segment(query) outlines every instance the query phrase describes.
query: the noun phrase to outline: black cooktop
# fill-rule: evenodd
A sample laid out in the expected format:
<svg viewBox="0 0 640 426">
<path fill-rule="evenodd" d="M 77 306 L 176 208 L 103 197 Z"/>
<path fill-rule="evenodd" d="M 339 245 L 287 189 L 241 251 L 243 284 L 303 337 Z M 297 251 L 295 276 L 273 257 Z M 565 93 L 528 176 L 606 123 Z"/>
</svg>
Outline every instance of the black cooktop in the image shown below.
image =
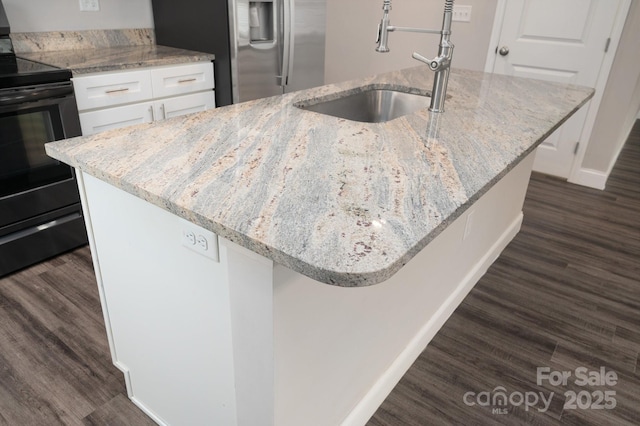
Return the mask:
<svg viewBox="0 0 640 426">
<path fill-rule="evenodd" d="M 12 55 L 3 55 L 0 58 L 0 89 L 41 84 L 69 81 L 72 75 L 71 71 L 16 57 Z"/>
<path fill-rule="evenodd" d="M 0 90 L 10 88 L 68 81 L 70 80 L 72 75 L 69 70 L 62 69 L 33 61 L 20 58 L 16 56 L 12 41 L 8 32 L 9 28 L 1 29 L 3 13 L 1 0 L 0 1 Z"/>
</svg>

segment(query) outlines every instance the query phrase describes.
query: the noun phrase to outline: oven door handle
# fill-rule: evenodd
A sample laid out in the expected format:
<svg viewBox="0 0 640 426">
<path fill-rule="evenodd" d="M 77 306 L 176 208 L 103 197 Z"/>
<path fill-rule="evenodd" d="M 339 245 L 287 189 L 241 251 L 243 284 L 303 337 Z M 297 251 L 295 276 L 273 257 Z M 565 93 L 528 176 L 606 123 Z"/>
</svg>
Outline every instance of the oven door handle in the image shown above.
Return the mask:
<svg viewBox="0 0 640 426">
<path fill-rule="evenodd" d="M 46 99 L 58 98 L 73 95 L 73 86 L 67 86 L 65 87 L 47 88 L 16 91 L 8 93 L 4 93 L 0 94 L 0 107 L 5 106 L 34 102 Z"/>
</svg>

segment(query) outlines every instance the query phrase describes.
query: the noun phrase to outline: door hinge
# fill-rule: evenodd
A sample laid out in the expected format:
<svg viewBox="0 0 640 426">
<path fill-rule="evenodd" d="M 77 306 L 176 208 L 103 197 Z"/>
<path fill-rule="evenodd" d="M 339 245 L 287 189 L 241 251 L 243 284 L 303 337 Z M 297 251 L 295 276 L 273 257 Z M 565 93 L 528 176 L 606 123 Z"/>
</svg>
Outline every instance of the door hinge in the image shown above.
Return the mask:
<svg viewBox="0 0 640 426">
<path fill-rule="evenodd" d="M 611 41 L 611 38 L 608 38 L 605 45 L 605 53 L 607 53 L 609 49 Z"/>
<path fill-rule="evenodd" d="M 578 142 L 577 142 L 574 148 L 574 152 L 573 152 L 575 156 L 578 152 L 578 151 L 580 143 Z"/>
</svg>

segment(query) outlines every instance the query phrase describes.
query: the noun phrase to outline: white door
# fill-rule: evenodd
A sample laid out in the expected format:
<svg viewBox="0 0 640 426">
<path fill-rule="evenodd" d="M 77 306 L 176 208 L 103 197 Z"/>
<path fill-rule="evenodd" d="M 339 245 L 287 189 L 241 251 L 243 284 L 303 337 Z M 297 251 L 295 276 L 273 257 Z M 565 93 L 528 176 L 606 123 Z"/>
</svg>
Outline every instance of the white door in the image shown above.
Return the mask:
<svg viewBox="0 0 640 426">
<path fill-rule="evenodd" d="M 507 0 L 504 12 L 504 17 L 493 69 L 496 73 L 576 84 L 596 88 L 600 74 L 603 70 L 603 63 L 616 18 L 623 7 L 624 0 Z M 589 103 L 539 146 L 533 170 L 566 178 L 570 175 L 572 166 L 590 105 Z"/>
</svg>

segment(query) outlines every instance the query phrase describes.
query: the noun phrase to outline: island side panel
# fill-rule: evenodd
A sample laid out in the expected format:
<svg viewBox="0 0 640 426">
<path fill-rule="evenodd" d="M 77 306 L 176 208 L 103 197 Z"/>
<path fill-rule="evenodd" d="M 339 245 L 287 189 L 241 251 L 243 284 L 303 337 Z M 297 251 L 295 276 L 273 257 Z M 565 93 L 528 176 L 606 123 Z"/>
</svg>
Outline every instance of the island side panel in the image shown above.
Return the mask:
<svg viewBox="0 0 640 426">
<path fill-rule="evenodd" d="M 216 424 L 232 425 L 243 424 L 258 415 L 264 425 L 272 424 L 273 414 L 272 304 L 271 287 L 272 263 L 264 258 L 256 259 L 230 243 L 220 245 L 219 262 L 189 250 L 181 244 L 182 219 L 83 172 L 79 181 L 92 243 L 92 253 L 98 277 L 114 363 L 124 372 L 130 399 L 161 425 Z M 252 284 L 264 291 L 250 292 Z M 256 331 L 262 335 L 254 339 L 252 333 Z M 230 289 L 230 281 L 235 281 L 234 290 Z"/>
<path fill-rule="evenodd" d="M 459 304 L 519 230 L 522 219 L 522 208 L 535 154 L 530 154 L 389 280 L 369 287 L 349 288 L 325 285 L 277 264 L 274 270 L 274 312 L 276 387 L 276 424 L 280 426 L 312 425 L 364 425 Z"/>
<path fill-rule="evenodd" d="M 273 327 L 273 262 L 270 260 L 228 240 L 220 238 L 220 260 L 227 268 L 231 306 L 232 337 L 233 343 L 237 417 L 237 424 L 241 426 L 248 425 L 272 426 L 274 419 L 274 376 Z"/>
</svg>

